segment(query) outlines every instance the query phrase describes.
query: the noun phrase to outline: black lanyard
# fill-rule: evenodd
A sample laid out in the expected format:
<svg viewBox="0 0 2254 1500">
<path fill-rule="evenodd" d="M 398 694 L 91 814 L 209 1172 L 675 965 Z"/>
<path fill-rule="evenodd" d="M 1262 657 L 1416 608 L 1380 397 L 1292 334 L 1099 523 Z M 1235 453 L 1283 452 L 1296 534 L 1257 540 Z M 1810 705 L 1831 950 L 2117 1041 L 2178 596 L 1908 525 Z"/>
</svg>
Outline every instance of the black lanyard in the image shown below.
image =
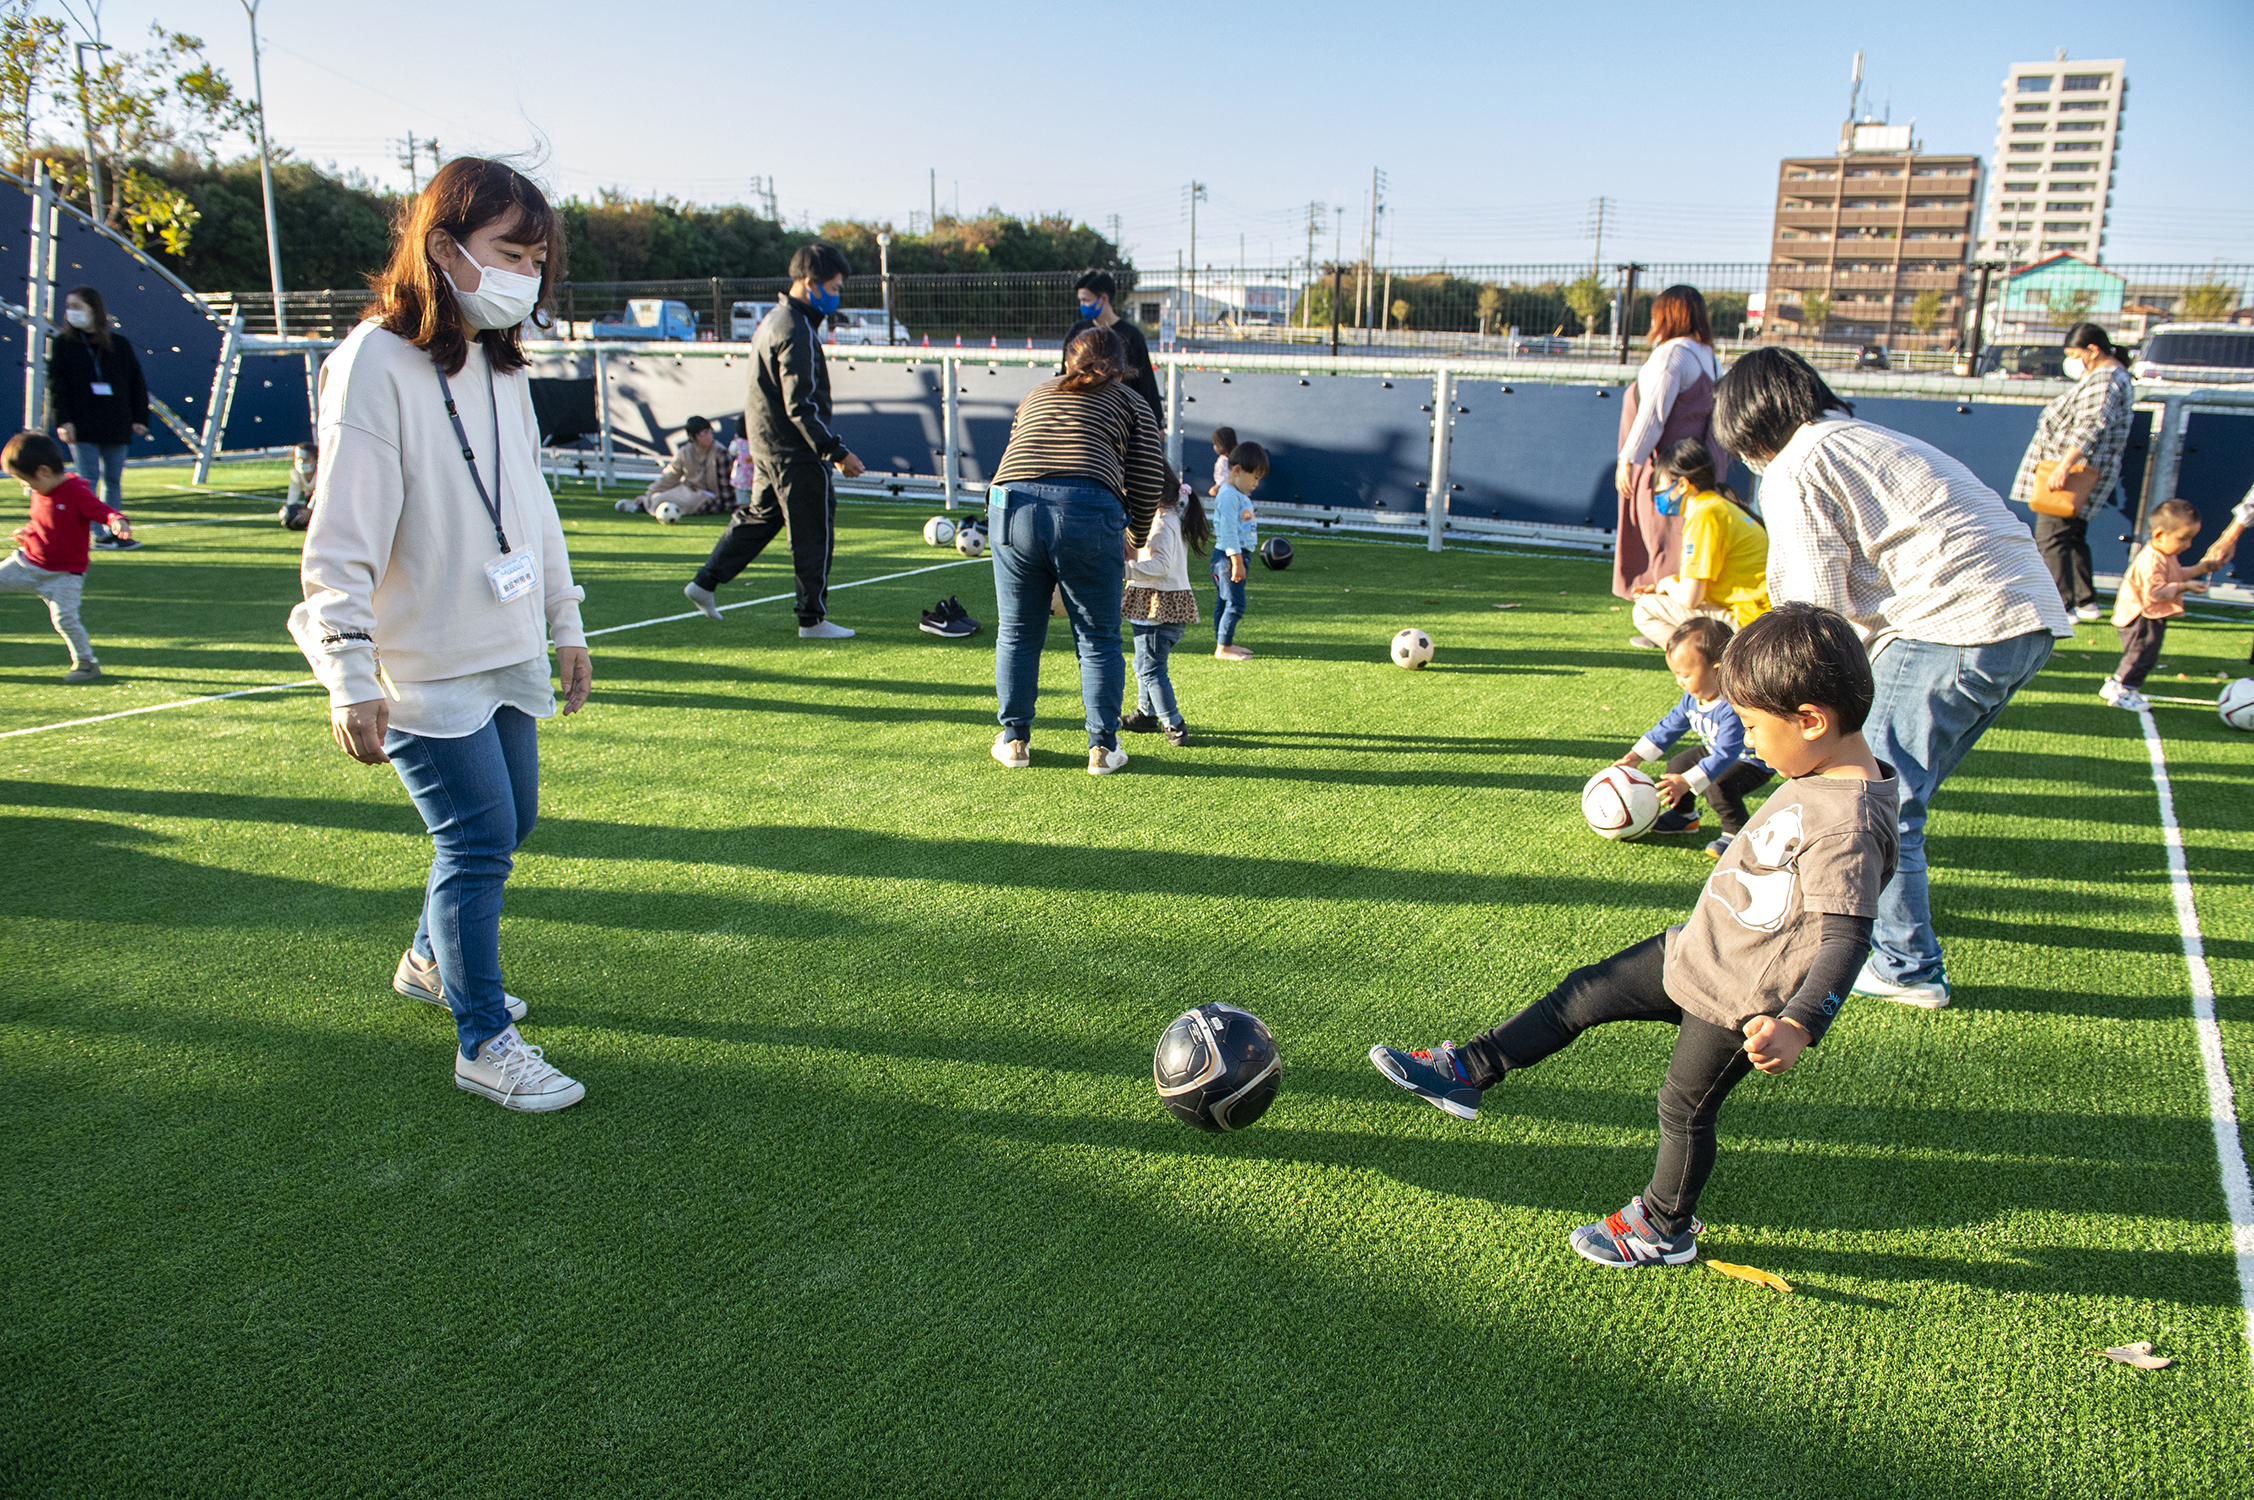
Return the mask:
<svg viewBox="0 0 2254 1500">
<path fill-rule="evenodd" d="M 489 397 L 492 404 L 496 439 L 496 477 L 494 493 L 489 495 L 483 483 L 474 453 L 458 413 L 446 372 L 438 367 L 437 373 L 448 415 L 461 446 L 461 453 L 480 498 L 493 522 L 497 541 L 502 554 L 507 555 L 512 551 L 504 530 L 498 496 L 501 485 L 502 458 L 497 408 L 497 399 L 492 372 L 488 369 Z"/>
</svg>

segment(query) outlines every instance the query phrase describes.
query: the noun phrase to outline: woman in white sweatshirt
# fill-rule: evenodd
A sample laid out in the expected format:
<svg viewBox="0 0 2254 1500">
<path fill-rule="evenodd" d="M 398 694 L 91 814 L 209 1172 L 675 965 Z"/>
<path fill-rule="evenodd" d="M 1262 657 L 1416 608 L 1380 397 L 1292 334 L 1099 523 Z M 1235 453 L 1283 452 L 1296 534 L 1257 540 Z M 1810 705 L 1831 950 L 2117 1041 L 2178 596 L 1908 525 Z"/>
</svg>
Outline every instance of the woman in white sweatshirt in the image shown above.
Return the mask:
<svg viewBox="0 0 2254 1500">
<path fill-rule="evenodd" d="M 421 920 L 392 981 L 399 992 L 452 1010 L 458 1030 L 455 1083 L 513 1109 L 546 1111 L 577 1103 L 585 1088 L 556 1069 L 516 1031 L 526 1007 L 503 989 L 498 947 L 503 885 L 537 811 L 538 758 L 535 721 L 556 713 L 546 648 L 554 642 L 567 715 L 585 703 L 592 671 L 559 518 L 538 466 L 538 438 L 518 330 L 563 276 L 563 226 L 538 188 L 504 163 L 462 157 L 445 165 L 405 212 L 368 316 L 321 367 L 318 405 L 319 489 L 302 561 L 303 598 L 289 626 L 329 694 L 334 741 L 356 761 L 393 764 L 434 840 L 434 858 Z"/>
</svg>

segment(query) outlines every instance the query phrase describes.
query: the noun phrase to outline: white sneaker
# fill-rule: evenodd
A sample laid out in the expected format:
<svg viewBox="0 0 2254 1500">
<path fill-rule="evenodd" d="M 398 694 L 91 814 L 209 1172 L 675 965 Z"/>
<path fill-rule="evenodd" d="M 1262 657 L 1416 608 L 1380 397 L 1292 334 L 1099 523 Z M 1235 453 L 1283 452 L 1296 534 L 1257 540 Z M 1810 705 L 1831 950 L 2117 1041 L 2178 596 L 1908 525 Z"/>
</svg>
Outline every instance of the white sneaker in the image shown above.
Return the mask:
<svg viewBox="0 0 2254 1500">
<path fill-rule="evenodd" d="M 1945 972 L 1937 973 L 1932 979 L 1902 984 L 1881 978 L 1867 963 L 1852 987 L 1850 994 L 1884 999 L 1921 1008 L 1938 1010 L 1951 1004 L 1951 991 Z"/>
<path fill-rule="evenodd" d="M 525 1043 L 513 1025 L 486 1043 L 474 1061 L 463 1057 L 458 1047 L 454 1051 L 454 1075 L 458 1087 L 487 1097 L 505 1108 L 530 1112 L 545 1112 L 569 1107 L 584 1098 L 584 1086 L 546 1063 L 541 1048 Z"/>
<path fill-rule="evenodd" d="M 2103 611 L 2094 604 L 2087 604 L 2075 608 L 2073 615 L 2079 620 L 2086 622 L 2094 622 L 2103 618 Z"/>
<path fill-rule="evenodd" d="M 395 992 L 451 1012 L 451 1008 L 444 995 L 443 983 L 434 959 L 426 964 L 411 948 L 404 953 L 395 971 L 393 986 Z M 522 999 L 504 991 L 503 997 L 507 1014 L 512 1023 L 524 1020 L 528 1007 Z"/>
<path fill-rule="evenodd" d="M 1025 741 L 997 740 L 991 748 L 990 755 L 1006 768 L 1017 769 L 1030 768 L 1029 744 Z"/>
<path fill-rule="evenodd" d="M 1130 758 L 1126 751 L 1114 748 L 1108 750 L 1092 746 L 1087 772 L 1094 777 L 1112 774 L 1125 766 Z"/>
<path fill-rule="evenodd" d="M 855 635 L 855 631 L 825 620 L 812 626 L 801 626 L 798 630 L 798 636 L 802 639 L 842 639 L 851 638 Z"/>
<path fill-rule="evenodd" d="M 614 510 L 621 513 L 639 513 L 643 508 L 641 498 L 625 498 L 614 503 Z"/>
<path fill-rule="evenodd" d="M 712 620 L 718 621 L 723 618 L 716 604 L 716 594 L 702 588 L 692 581 L 683 588 L 684 595 L 699 611 Z"/>
<path fill-rule="evenodd" d="M 2138 689 L 2121 686 L 2112 701 L 2114 707 L 2141 714 L 2151 708 L 2150 700 Z"/>
</svg>

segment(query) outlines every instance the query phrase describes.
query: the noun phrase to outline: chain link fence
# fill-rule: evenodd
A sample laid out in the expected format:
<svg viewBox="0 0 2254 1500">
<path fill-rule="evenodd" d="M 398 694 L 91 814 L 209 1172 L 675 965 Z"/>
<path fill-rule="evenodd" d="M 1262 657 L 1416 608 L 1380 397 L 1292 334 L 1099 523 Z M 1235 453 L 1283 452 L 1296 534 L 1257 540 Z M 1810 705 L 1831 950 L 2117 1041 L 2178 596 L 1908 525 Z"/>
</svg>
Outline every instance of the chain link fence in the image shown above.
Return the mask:
<svg viewBox="0 0 2254 1500">
<path fill-rule="evenodd" d="M 2076 322 L 2092 320 L 2126 343 L 2169 321 L 2254 318 L 2254 265 L 2097 265 L 2059 257 L 2014 270 L 1898 263 L 1656 263 L 1631 267 L 1552 264 L 1374 267 L 1364 264 L 1118 272 L 1118 312 L 1141 325 L 1153 344 L 1200 348 L 1311 344 L 1339 350 L 1615 358 L 1648 335 L 1653 297 L 1670 285 L 1689 284 L 1704 294 L 1718 342 L 1726 348 L 1781 341 L 1829 367 L 1870 362 L 1875 345 L 1894 368 L 1948 370 L 1965 341 L 1972 302 L 1985 296 L 1977 344 L 2051 344 Z M 1055 347 L 1077 315 L 1073 272 L 848 277 L 832 328 L 839 341 Z M 742 340 L 789 284 L 783 277 L 563 284 L 556 296 L 561 335 Z M 289 333 L 342 337 L 365 311 L 366 291 L 324 290 L 284 294 Z M 271 296 L 221 293 L 206 297 L 223 320 L 239 309 L 251 334 L 276 332 Z"/>
</svg>

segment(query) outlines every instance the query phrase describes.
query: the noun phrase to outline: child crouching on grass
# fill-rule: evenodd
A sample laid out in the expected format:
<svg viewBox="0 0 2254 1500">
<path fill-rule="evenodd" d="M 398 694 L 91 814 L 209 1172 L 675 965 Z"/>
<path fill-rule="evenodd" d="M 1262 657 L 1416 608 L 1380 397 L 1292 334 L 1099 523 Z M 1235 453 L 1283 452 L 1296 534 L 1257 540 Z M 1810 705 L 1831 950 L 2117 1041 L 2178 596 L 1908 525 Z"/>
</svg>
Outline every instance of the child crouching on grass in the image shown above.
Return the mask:
<svg viewBox="0 0 2254 1500">
<path fill-rule="evenodd" d="M 1188 744 L 1186 724 L 1178 706 L 1168 670 L 1169 654 L 1182 638 L 1187 625 L 1198 622 L 1196 598 L 1187 573 L 1188 551 L 1205 552 L 1214 533 L 1194 489 L 1169 470 L 1168 479 L 1179 494 L 1176 506 L 1161 505 L 1153 521 L 1146 546 L 1138 550 L 1129 545 L 1123 611 L 1133 633 L 1135 673 L 1138 686 L 1136 711 L 1121 718 L 1120 728 L 1133 732 L 1162 732 L 1171 746 Z"/>
<path fill-rule="evenodd" d="M 1702 745 L 1673 755 L 1657 785 L 1666 808 L 1652 827 L 1654 833 L 1696 832 L 1700 826 L 1694 798 L 1702 794 L 1721 822 L 1721 833 L 1704 850 L 1710 858 L 1719 859 L 1748 820 L 1743 798 L 1770 780 L 1773 771 L 1745 749 L 1741 721 L 1722 691 L 1719 666 L 1733 631 L 1720 619 L 1701 615 L 1681 624 L 1666 641 L 1666 661 L 1683 693 L 1679 703 L 1614 764 L 1634 768 L 1663 756 L 1687 732 L 1696 732 Z"/>
<path fill-rule="evenodd" d="M 1599 1265 L 1624 1268 L 1695 1260 L 1698 1201 L 1715 1162 L 1717 1117 L 1727 1095 L 1751 1070 L 1784 1073 L 1832 1024 L 1868 953 L 1879 893 L 1894 873 L 1898 853 L 1897 784 L 1892 768 L 1876 760 L 1860 731 L 1873 699 L 1872 671 L 1860 640 L 1843 616 L 1805 603 L 1789 603 L 1743 627 L 1722 656 L 1721 683 L 1759 757 L 1787 778 L 1722 857 L 1686 922 L 1569 975 L 1552 992 L 1460 1048 L 1449 1042 L 1411 1052 L 1375 1045 L 1370 1060 L 1391 1081 L 1457 1118 L 1475 1120 L 1484 1090 L 1565 1047 L 1589 1027 L 1624 1020 L 1657 1021 L 1679 1028 L 1658 1102 L 1660 1146 L 1651 1184 L 1621 1210 L 1570 1235 L 1573 1250 Z"/>
<path fill-rule="evenodd" d="M 0 464 L 21 482 L 30 503 L 30 523 L 14 532 L 15 552 L 0 564 L 0 592 L 36 592 L 47 605 L 54 628 L 67 642 L 73 662 L 63 681 L 76 684 L 97 680 L 103 674 L 79 615 L 85 573 L 89 564 L 89 524 L 107 524 L 114 536 L 130 542 L 133 530 L 124 515 L 100 500 L 84 480 L 69 471 L 69 461 L 59 443 L 41 432 L 21 431 L 0 448 Z"/>
<path fill-rule="evenodd" d="M 2140 689 L 2163 648 L 2168 619 L 2183 614 L 2182 595 L 2207 592 L 2209 585 L 2199 580 L 2220 566 L 2212 557 L 2187 570 L 2178 559 L 2191 548 L 2202 526 L 2198 511 L 2187 502 L 2178 499 L 2165 502 L 2152 512 L 2149 540 L 2136 556 L 2122 581 L 2112 618 L 2124 651 L 2115 672 L 2100 688 L 2100 697 L 2110 705 L 2139 712 L 2151 706 Z"/>
</svg>

